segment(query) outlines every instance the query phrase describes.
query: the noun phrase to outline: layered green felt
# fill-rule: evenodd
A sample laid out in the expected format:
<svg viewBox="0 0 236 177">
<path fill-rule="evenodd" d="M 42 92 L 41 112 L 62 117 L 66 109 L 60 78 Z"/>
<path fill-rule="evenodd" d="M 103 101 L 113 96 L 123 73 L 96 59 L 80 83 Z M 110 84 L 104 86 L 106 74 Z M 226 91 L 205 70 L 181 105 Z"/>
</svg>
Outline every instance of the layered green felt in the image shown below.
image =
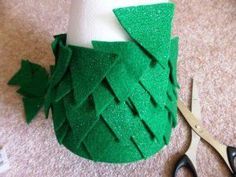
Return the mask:
<svg viewBox="0 0 236 177">
<path fill-rule="evenodd" d="M 160 150 L 163 146 L 169 144 L 172 128 L 177 125 L 177 90 L 178 86 L 177 77 L 178 38 L 171 38 L 172 20 L 175 6 L 171 3 L 160 4 L 114 9 L 115 16 L 132 40 L 123 42 L 92 41 L 93 48 L 66 45 L 66 35 L 57 35 L 52 45 L 52 49 L 55 56 L 55 64 L 51 69 L 51 74 L 49 80 L 46 70 L 27 61 L 22 61 L 22 67 L 8 83 L 21 86 L 17 92 L 24 96 L 24 104 L 27 122 L 31 121 L 43 105 L 47 117 L 51 108 L 55 133 L 58 141 L 74 153 L 82 157 L 96 161 L 114 163 L 121 163 L 132 162 L 148 158 Z"/>
<path fill-rule="evenodd" d="M 117 98 L 121 101 L 125 101 L 128 97 L 133 91 L 143 73 L 147 68 L 151 61 L 139 47 L 139 46 L 132 42 L 103 42 L 93 41 L 93 45 L 95 49 L 108 52 L 115 53 L 120 57 L 118 57 L 118 61 L 116 64 L 106 76 L 106 77 L 114 92 Z"/>
<path fill-rule="evenodd" d="M 25 115 L 27 123 L 30 123 L 42 107 L 44 102 L 44 98 L 48 85 L 48 74 L 46 70 L 42 67 L 39 65 L 32 63 L 27 60 L 22 60 L 21 64 L 21 68 L 19 70 L 11 79 L 8 83 L 10 85 L 15 85 L 20 87 L 17 91 L 19 94 L 23 96 L 23 101 L 24 105 Z"/>
<path fill-rule="evenodd" d="M 80 47 L 70 46 L 71 47 L 73 52 L 71 64 L 70 66 L 70 70 L 72 78 L 72 82 L 74 91 L 74 97 L 79 107 L 86 99 L 95 89 L 101 82 L 105 77 L 106 75 L 114 65 L 116 63 L 117 57 L 115 54 L 105 52 L 97 51 L 93 49 L 84 48 Z"/>
</svg>

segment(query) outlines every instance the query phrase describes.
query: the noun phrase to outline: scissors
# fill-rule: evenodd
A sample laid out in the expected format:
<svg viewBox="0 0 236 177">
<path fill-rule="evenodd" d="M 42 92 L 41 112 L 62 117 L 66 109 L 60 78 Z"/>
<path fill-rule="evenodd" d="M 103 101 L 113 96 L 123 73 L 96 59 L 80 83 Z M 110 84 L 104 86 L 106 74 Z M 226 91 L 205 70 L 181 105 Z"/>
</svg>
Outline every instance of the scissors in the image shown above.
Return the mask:
<svg viewBox="0 0 236 177">
<path fill-rule="evenodd" d="M 178 103 L 178 108 L 192 129 L 192 138 L 190 146 L 186 153 L 184 154 L 176 164 L 173 174 L 173 177 L 176 177 L 179 170 L 183 167 L 184 167 L 190 170 L 190 171 L 194 177 L 198 177 L 196 170 L 196 157 L 197 147 L 199 142 L 201 138 L 203 139 L 213 147 L 220 155 L 225 162 L 229 169 L 232 174 L 233 177 L 236 177 L 236 166 L 235 162 L 236 154 L 236 148 L 224 145 L 219 142 L 213 138 L 207 130 L 203 128 L 201 121 L 201 112 L 198 92 L 198 88 L 195 81 L 193 80 L 192 92 L 192 96 L 191 111 L 187 108 L 183 102 L 179 100 Z"/>
</svg>

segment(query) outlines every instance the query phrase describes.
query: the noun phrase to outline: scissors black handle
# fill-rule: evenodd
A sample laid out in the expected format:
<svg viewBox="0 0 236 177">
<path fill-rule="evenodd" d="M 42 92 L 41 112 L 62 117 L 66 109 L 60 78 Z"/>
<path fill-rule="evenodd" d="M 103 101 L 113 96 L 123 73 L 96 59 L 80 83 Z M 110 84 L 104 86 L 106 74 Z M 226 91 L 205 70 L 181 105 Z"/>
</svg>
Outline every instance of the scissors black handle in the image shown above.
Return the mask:
<svg viewBox="0 0 236 177">
<path fill-rule="evenodd" d="M 198 177 L 196 170 L 192 162 L 186 154 L 185 155 L 184 154 L 177 163 L 174 170 L 173 175 L 173 177 L 176 177 L 179 170 L 180 169 L 183 167 L 187 168 L 189 171 L 190 169 L 190 171 L 194 177 Z"/>
<path fill-rule="evenodd" d="M 227 152 L 229 163 L 231 167 L 231 168 L 233 171 L 232 175 L 234 176 L 232 177 L 236 177 L 236 164 L 235 160 L 236 156 L 236 148 L 228 146 L 227 148 Z"/>
</svg>

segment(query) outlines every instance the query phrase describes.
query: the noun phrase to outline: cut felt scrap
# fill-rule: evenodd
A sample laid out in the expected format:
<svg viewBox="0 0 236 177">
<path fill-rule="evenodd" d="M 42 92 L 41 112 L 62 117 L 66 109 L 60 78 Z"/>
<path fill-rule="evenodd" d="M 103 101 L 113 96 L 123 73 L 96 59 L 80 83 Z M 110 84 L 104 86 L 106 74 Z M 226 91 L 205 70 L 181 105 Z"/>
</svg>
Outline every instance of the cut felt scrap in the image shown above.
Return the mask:
<svg viewBox="0 0 236 177">
<path fill-rule="evenodd" d="M 28 123 L 30 123 L 39 111 L 43 106 L 44 101 L 44 97 L 48 86 L 48 74 L 46 70 L 44 68 L 37 64 L 30 62 L 27 60 L 22 60 L 21 64 L 21 68 L 19 70 L 11 79 L 8 83 L 10 85 L 15 85 L 20 87 L 17 91 L 19 94 L 23 96 L 23 100 L 25 113 L 26 121 Z"/>
<path fill-rule="evenodd" d="M 51 108 L 55 134 L 59 144 L 62 144 L 75 154 L 94 161 L 114 163 L 121 163 L 132 162 L 148 158 L 157 152 L 165 145 L 169 143 L 172 129 L 177 123 L 177 90 L 178 86 L 177 77 L 178 38 L 171 38 L 172 22 L 174 7 L 172 3 L 150 5 L 122 8 L 114 10 L 115 15 L 132 40 L 124 42 L 91 41 L 94 48 L 66 45 L 66 34 L 56 35 L 52 47 L 55 58 L 55 64 L 51 69 L 50 77 L 42 67 L 25 60 L 22 61 L 21 68 L 8 83 L 12 85 L 17 85 L 21 87 L 16 91 L 23 96 L 26 119 L 28 123 L 33 119 L 42 106 L 44 106 L 46 118 Z"/>
</svg>

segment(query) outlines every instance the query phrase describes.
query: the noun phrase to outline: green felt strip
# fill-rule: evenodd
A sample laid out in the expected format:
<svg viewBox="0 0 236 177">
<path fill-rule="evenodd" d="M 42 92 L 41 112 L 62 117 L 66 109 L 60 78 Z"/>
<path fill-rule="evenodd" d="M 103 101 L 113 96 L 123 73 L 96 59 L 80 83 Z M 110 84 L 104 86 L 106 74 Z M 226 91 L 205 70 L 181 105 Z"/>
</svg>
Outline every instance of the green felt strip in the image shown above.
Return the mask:
<svg viewBox="0 0 236 177">
<path fill-rule="evenodd" d="M 172 20 L 174 12 L 174 3 L 164 3 L 162 4 L 147 5 L 145 6 L 131 7 L 115 9 L 114 12 L 118 19 L 121 24 L 131 37 L 144 48 L 152 55 L 153 55 L 158 62 L 162 64 L 162 66 L 166 67 L 169 58 L 170 40 L 171 38 Z"/>
<path fill-rule="evenodd" d="M 71 47 L 73 51 L 72 60 L 70 67 L 75 97 L 75 99 L 78 105 L 81 105 L 86 99 L 95 89 L 105 77 L 106 75 L 109 71 L 114 65 L 116 61 L 117 56 L 113 54 L 103 52 L 94 50 L 92 49 L 72 46 Z"/>
</svg>

